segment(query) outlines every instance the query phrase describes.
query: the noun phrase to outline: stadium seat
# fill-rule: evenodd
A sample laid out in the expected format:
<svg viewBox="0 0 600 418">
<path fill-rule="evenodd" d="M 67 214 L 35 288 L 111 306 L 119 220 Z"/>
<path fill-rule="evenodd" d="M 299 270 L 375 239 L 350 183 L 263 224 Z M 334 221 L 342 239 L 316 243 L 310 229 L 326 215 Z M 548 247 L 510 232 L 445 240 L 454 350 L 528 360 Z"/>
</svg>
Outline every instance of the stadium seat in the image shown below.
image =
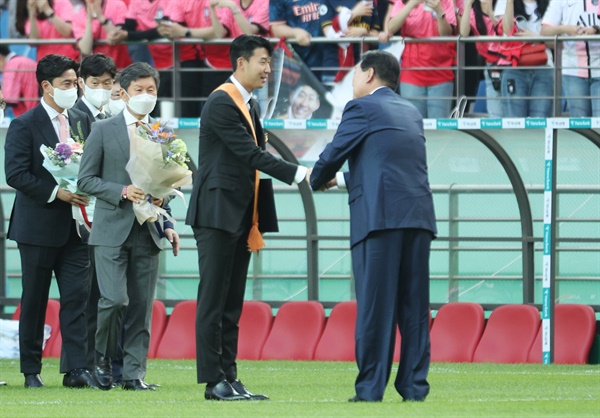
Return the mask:
<svg viewBox="0 0 600 418">
<path fill-rule="evenodd" d="M 445 304 L 441 307 L 436 316 L 431 329 L 431 361 L 436 362 L 471 362 L 476 348 L 481 338 L 485 321 L 483 308 L 478 303 L 457 302 Z"/>
<path fill-rule="evenodd" d="M 321 361 L 355 361 L 355 331 L 357 311 L 356 305 L 356 301 L 347 301 L 336 304 L 332 310 L 328 319 L 322 336 L 316 349 L 314 359 Z"/>
<path fill-rule="evenodd" d="M 166 359 L 196 359 L 196 343 L 195 332 L 196 310 L 197 302 L 194 300 L 180 302 L 175 306 L 171 314 L 164 332 L 157 349 L 155 358 Z"/>
<path fill-rule="evenodd" d="M 261 355 L 262 350 L 273 325 L 273 314 L 271 308 L 267 303 L 258 301 L 245 301 L 243 307 L 239 323 L 239 328 L 238 349 L 237 358 L 245 360 L 259 360 Z"/>
<path fill-rule="evenodd" d="M 60 319 L 59 321 L 60 304 L 58 300 L 53 299 L 49 299 L 46 310 L 45 323 L 51 327 L 51 334 L 42 353 L 43 357 L 60 357 L 60 352 L 62 344 L 62 340 L 60 337 Z M 20 316 L 21 305 L 19 304 L 12 316 L 12 320 L 19 320 Z M 54 348 L 57 339 L 60 339 Z"/>
<path fill-rule="evenodd" d="M 587 364 L 590 351 L 596 331 L 596 323 L 595 312 L 590 306 L 579 304 L 555 304 L 555 311 L 554 336 L 554 363 L 561 364 Z M 541 326 L 529 353 L 528 360 L 531 363 L 542 363 L 542 330 Z"/>
<path fill-rule="evenodd" d="M 151 326 L 150 343 L 148 355 L 149 358 L 155 358 L 157 349 L 166 327 L 167 321 L 167 317 L 166 308 L 163 302 L 159 300 L 154 300 L 153 304 Z"/>
<path fill-rule="evenodd" d="M 323 307 L 318 301 L 295 301 L 284 303 L 280 308 L 275 318 L 273 327 L 263 348 L 261 359 L 266 360 L 312 360 L 318 343 L 323 331 L 325 320 L 325 315 Z"/>
<path fill-rule="evenodd" d="M 541 320 L 539 311 L 535 307 L 528 305 L 504 305 L 495 309 L 489 317 L 482 336 L 473 356 L 473 362 L 506 363 L 523 363 L 527 362 L 528 355 L 539 328 Z"/>
</svg>

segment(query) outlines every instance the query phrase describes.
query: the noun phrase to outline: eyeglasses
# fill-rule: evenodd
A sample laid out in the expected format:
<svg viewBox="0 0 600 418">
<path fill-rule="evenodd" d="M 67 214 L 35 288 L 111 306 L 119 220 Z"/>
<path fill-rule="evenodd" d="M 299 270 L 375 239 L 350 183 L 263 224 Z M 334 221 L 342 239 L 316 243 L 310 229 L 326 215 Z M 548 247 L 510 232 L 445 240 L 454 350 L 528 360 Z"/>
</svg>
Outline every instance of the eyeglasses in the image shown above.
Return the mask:
<svg viewBox="0 0 600 418">
<path fill-rule="evenodd" d="M 7 104 L 5 101 L 0 101 L 0 110 L 4 110 L 6 108 Z"/>
</svg>

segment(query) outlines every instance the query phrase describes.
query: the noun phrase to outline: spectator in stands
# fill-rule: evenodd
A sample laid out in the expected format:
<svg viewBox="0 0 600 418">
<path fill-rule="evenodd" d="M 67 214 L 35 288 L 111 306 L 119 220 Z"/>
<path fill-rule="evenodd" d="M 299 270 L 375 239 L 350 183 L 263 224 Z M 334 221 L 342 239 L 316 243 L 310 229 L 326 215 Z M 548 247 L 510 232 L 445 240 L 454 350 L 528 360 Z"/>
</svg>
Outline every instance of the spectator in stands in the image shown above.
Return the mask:
<svg viewBox="0 0 600 418">
<path fill-rule="evenodd" d="M 295 88 L 290 96 L 289 103 L 286 112 L 274 117 L 277 119 L 311 119 L 313 115 L 320 107 L 320 100 L 318 92 L 313 88 L 306 84 L 301 84 Z"/>
<path fill-rule="evenodd" d="M 492 36 L 496 35 L 496 28 L 497 22 L 494 17 L 492 0 L 466 0 L 463 17 L 460 22 L 460 35 L 467 38 L 469 35 L 478 36 Z M 485 85 L 486 83 L 487 111 L 489 117 L 500 118 L 503 116 L 503 105 L 500 99 L 501 95 L 501 70 L 488 68 L 484 71 Z M 477 42 L 476 48 L 480 56 L 484 58 L 487 67 L 496 66 L 498 61 L 499 57 L 489 52 L 491 43 L 483 42 Z M 497 100 L 488 100 L 490 99 L 499 99 Z"/>
<path fill-rule="evenodd" d="M 328 11 L 321 18 L 321 23 L 324 35 L 330 39 L 337 39 L 345 37 L 354 37 L 377 36 L 380 28 L 378 10 L 375 6 L 372 0 L 323 0 Z M 361 44 L 338 43 L 338 67 L 352 68 L 358 60 L 359 61 L 363 51 Z M 338 82 L 342 80 L 348 70 L 339 70 L 333 81 Z M 367 50 L 369 45 L 364 45 Z"/>
<path fill-rule="evenodd" d="M 217 2 L 210 0 L 203 0 L 191 2 L 186 0 L 170 0 L 166 15 L 168 19 L 161 22 L 157 30 L 163 36 L 170 39 L 189 38 L 198 38 L 206 40 L 224 38 L 227 34 L 226 28 L 216 33 L 212 22 L 225 18 L 225 26 L 231 25 L 231 13 L 229 9 L 222 8 L 219 10 L 225 10 L 229 17 L 216 10 Z M 190 69 L 200 69 L 207 68 L 205 48 L 199 44 L 184 44 L 179 47 L 182 72 L 180 74 L 181 97 L 188 100 L 182 101 L 180 117 L 198 118 L 201 110 L 201 97 L 212 85 L 215 89 L 214 81 L 216 76 L 208 72 L 196 71 L 184 71 Z"/>
<path fill-rule="evenodd" d="M 354 99 L 346 105 L 338 131 L 317 160 L 310 177 L 311 187 L 314 191 L 327 189 L 335 185 L 349 189 L 351 251 L 357 303 L 355 350 L 359 372 L 355 382 L 355 394 L 349 402 L 382 401 L 391 372 L 396 328 L 398 324 L 402 338 L 398 371 L 394 386 L 405 401 L 424 401 L 429 392 L 427 379 L 430 361 L 429 316 L 429 260 L 432 241 L 437 233 L 432 194 L 428 181 L 426 151 L 422 117 L 416 108 L 395 93 L 400 71 L 397 58 L 384 51 L 368 51 L 355 69 L 353 81 Z M 338 173 L 347 160 L 350 171 Z"/>
<path fill-rule="evenodd" d="M 571 117 L 600 117 L 600 41 L 567 41 L 563 43 L 562 56 L 562 86 L 566 96 Z M 541 34 L 548 36 L 587 36 L 600 34 L 600 9 L 593 7 L 594 2 L 571 2 L 551 0 L 547 10 L 543 16 Z"/>
<path fill-rule="evenodd" d="M 110 101 L 108 105 L 109 110 L 112 115 L 115 116 L 122 112 L 126 106 L 126 103 L 121 99 L 120 92 L 120 73 L 117 73 L 115 76 L 111 93 Z"/>
<path fill-rule="evenodd" d="M 43 158 L 39 147 L 67 141 L 71 131 L 89 134 L 91 121 L 87 115 L 72 108 L 77 98 L 77 71 L 80 64 L 67 57 L 51 54 L 43 58 L 37 65 L 36 76 L 43 95 L 39 105 L 12 121 L 7 132 L 5 147 L 5 168 L 7 184 L 16 189 L 15 203 L 10 218 L 8 238 L 17 242 L 21 258 L 22 278 L 22 289 L 19 337 L 21 372 L 25 375 L 25 387 L 36 388 L 44 386 L 40 376 L 42 365 L 42 350 L 44 319 L 53 272 L 57 280 L 60 293 L 60 322 L 62 345 L 60 372 L 65 374 L 62 385 L 69 387 L 98 387 L 86 366 L 86 346 L 87 336 L 85 312 L 90 288 L 88 271 L 89 267 L 88 247 L 77 233 L 76 223 L 73 219 L 72 206 L 88 205 L 89 198 L 60 188 L 51 174 L 42 166 Z"/>
<path fill-rule="evenodd" d="M 234 23 L 231 29 L 231 37 L 234 38 L 242 34 L 268 36 L 269 32 L 269 0 L 218 0 L 218 7 L 225 7 L 230 9 L 233 15 Z"/>
<path fill-rule="evenodd" d="M 84 58 L 81 63 L 79 74 L 78 84 L 83 94 L 77 102 L 74 107 L 88 114 L 92 120 L 100 120 L 112 116 L 107 109 L 113 85 L 114 78 L 116 74 L 116 66 L 113 59 L 102 54 L 94 54 Z"/>
<path fill-rule="evenodd" d="M 65 38 L 63 39 L 73 38 L 72 23 L 76 9 L 72 4 L 70 0 L 18 0 L 17 4 L 16 27 L 18 32 L 32 39 L 39 39 L 48 40 Z M 76 60 L 79 58 L 79 52 L 75 45 L 71 44 L 48 44 L 37 46 L 37 61 L 49 54 L 56 54 L 63 55 Z"/>
<path fill-rule="evenodd" d="M 146 40 L 150 41 L 162 38 L 158 31 L 158 23 L 162 20 L 169 20 L 167 14 L 170 0 L 131 0 L 128 9 L 128 13 L 122 28 L 109 34 L 109 42 L 113 45 L 126 40 L 133 41 L 141 41 Z M 152 57 L 153 65 L 159 72 L 161 82 L 158 93 L 159 101 L 151 116 L 157 116 L 162 113 L 160 104 L 165 100 L 173 97 L 173 46 L 170 44 L 149 44 L 148 48 Z"/>
<path fill-rule="evenodd" d="M 3 76 L 2 82 L 4 90 L 4 100 L 12 109 L 15 117 L 20 116 L 28 110 L 34 108 L 38 103 L 39 92 L 35 72 L 37 65 L 35 61 L 10 51 L 9 47 L 5 45 L 0 45 L 0 72 Z"/>
<path fill-rule="evenodd" d="M 407 43 L 402 56 L 400 82 L 400 93 L 416 107 L 424 118 L 446 118 L 450 116 L 454 84 L 454 73 L 451 68 L 455 62 L 456 52 L 454 43 Z M 455 33 L 457 22 L 452 0 L 400 0 L 395 3 L 387 28 L 390 35 L 398 34 L 405 37 L 420 38 L 443 36 L 451 36 Z M 415 69 L 418 67 L 429 67 L 433 69 Z"/>
<path fill-rule="evenodd" d="M 83 56 L 89 55 L 93 53 L 101 53 L 112 58 L 115 62 L 118 69 L 122 69 L 131 64 L 131 59 L 126 45 L 94 45 L 95 41 L 108 39 L 108 34 L 116 30 L 118 25 L 124 25 L 127 12 L 127 7 L 122 0 L 86 0 L 86 8 L 82 8 L 75 17 L 73 24 L 73 30 L 74 36 L 77 40 L 77 45 Z"/>
<path fill-rule="evenodd" d="M 534 69 L 518 69 L 518 67 L 508 67 L 503 71 L 501 86 L 502 96 L 505 97 L 503 110 L 505 117 L 548 117 L 552 115 L 553 75 L 553 62 L 551 50 L 546 49 L 546 61 Z M 498 0 L 495 7 L 495 16 L 503 21 L 498 25 L 498 33 L 514 36 L 535 36 L 540 34 L 543 16 L 548 6 L 549 0 Z M 498 52 L 505 55 L 510 52 L 514 44 L 498 43 Z M 502 56 L 497 63 L 501 65 L 511 65 L 513 61 L 505 60 Z M 516 45 L 522 46 L 523 42 Z"/>
<path fill-rule="evenodd" d="M 296 43 L 292 45 L 294 50 L 308 67 L 312 69 L 316 67 L 338 67 L 337 44 L 312 44 L 312 38 L 323 36 L 320 20 L 326 9 L 325 3 L 321 0 L 270 0 L 269 6 L 270 10 L 271 31 L 275 37 L 295 39 Z M 314 75 L 321 81 L 332 81 L 337 71 L 312 70 Z"/>
</svg>

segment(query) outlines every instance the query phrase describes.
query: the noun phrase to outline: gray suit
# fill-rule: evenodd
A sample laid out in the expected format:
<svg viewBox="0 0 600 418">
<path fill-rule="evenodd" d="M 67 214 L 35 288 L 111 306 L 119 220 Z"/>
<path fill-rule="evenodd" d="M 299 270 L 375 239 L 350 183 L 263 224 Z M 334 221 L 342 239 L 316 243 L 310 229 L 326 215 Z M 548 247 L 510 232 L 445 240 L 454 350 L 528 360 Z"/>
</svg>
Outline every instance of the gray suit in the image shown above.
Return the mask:
<svg viewBox="0 0 600 418">
<path fill-rule="evenodd" d="M 79 174 L 78 187 L 83 191 L 97 197 L 93 225 L 88 244 L 94 247 L 96 269 L 101 296 L 98 306 L 98 325 L 96 335 L 96 351 L 103 356 L 115 358 L 123 319 L 125 332 L 123 344 L 124 353 L 123 376 L 124 380 L 143 379 L 146 369 L 146 361 L 149 344 L 151 311 L 158 272 L 158 255 L 161 248 L 155 225 L 146 223 L 140 226 L 133 211 L 132 202 L 121 200 L 123 187 L 132 183 L 125 167 L 129 159 L 130 151 L 129 137 L 123 112 L 113 118 L 95 122 L 86 144 Z"/>
</svg>

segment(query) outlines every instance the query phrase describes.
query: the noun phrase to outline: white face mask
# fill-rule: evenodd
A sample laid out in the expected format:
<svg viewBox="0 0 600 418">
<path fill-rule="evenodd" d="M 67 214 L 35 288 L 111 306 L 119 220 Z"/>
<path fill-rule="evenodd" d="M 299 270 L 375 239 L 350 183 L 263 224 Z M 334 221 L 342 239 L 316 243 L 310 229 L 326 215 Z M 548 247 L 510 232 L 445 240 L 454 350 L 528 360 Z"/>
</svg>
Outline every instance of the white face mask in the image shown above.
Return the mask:
<svg viewBox="0 0 600 418">
<path fill-rule="evenodd" d="M 1 126 L 4 118 L 4 109 L 0 109 L 0 124 Z"/>
<path fill-rule="evenodd" d="M 53 87 L 54 91 L 54 95 L 50 94 L 50 95 L 58 106 L 64 109 L 68 109 L 72 108 L 76 101 L 78 96 L 77 93 L 77 88 L 67 90 L 63 90 L 58 88 Z"/>
<path fill-rule="evenodd" d="M 108 104 L 108 108 L 112 115 L 115 115 L 123 111 L 126 106 L 126 103 L 121 99 L 117 99 L 115 100 L 111 99 Z"/>
<path fill-rule="evenodd" d="M 87 100 L 94 106 L 99 109 L 103 106 L 109 103 L 111 92 L 111 90 L 107 90 L 102 88 L 98 88 L 94 89 L 84 85 L 84 95 Z"/>
<path fill-rule="evenodd" d="M 131 97 L 125 92 L 130 99 L 127 104 L 130 110 L 135 113 L 139 115 L 146 115 L 150 113 L 154 108 L 158 97 L 145 93 Z"/>
</svg>

